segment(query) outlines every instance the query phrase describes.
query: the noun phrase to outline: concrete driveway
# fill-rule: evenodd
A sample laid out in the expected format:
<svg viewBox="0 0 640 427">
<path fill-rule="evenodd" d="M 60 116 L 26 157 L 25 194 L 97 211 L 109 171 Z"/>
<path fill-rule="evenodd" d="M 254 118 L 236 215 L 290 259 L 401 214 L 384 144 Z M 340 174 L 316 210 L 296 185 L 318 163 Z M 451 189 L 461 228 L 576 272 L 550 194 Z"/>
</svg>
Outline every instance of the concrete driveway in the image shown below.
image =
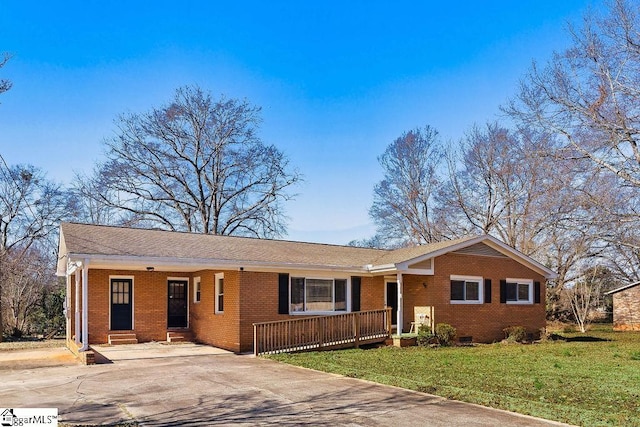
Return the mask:
<svg viewBox="0 0 640 427">
<path fill-rule="evenodd" d="M 140 347 L 131 347 L 132 353 L 139 357 L 125 357 L 125 346 L 111 349 L 123 357 L 110 363 L 88 366 L 73 364 L 26 369 L 5 365 L 1 372 L 0 402 L 3 407 L 58 407 L 61 421 L 71 424 L 101 424 L 121 422 L 132 422 L 150 426 L 211 425 L 359 425 L 367 426 L 402 425 L 447 426 L 455 425 L 476 426 L 514 425 L 523 426 L 546 426 L 559 424 L 382 385 L 286 365 L 246 355 L 239 356 L 223 352 L 183 356 L 184 347 L 178 346 L 160 349 L 163 356 L 148 358 L 138 352 Z"/>
</svg>

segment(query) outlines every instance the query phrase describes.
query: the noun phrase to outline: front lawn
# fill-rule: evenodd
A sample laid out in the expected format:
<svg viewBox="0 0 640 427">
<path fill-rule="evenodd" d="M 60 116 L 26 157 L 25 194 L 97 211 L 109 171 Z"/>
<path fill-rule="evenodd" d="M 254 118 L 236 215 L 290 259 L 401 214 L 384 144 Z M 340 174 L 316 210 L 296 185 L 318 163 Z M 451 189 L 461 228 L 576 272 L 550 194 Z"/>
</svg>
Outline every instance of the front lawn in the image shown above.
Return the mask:
<svg viewBox="0 0 640 427">
<path fill-rule="evenodd" d="M 575 333 L 561 334 L 570 340 L 523 345 L 519 344 L 496 344 L 433 349 L 416 347 L 404 348 L 388 347 L 364 350 L 351 350 L 273 355 L 272 359 L 301 366 L 434 394 L 445 397 L 578 425 L 611 425 L 640 426 L 640 332 L 612 332 L 610 328 L 600 327 L 585 334 Z"/>
</svg>

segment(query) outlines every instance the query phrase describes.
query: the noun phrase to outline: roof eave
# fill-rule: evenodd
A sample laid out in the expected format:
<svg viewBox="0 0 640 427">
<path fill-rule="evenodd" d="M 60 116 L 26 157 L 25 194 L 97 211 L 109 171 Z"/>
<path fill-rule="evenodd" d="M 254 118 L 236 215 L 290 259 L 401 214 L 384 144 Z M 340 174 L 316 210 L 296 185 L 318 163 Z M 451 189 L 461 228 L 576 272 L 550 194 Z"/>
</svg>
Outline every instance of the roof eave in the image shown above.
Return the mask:
<svg viewBox="0 0 640 427">
<path fill-rule="evenodd" d="M 215 269 L 270 272 L 303 271 L 325 271 L 360 274 L 368 273 L 366 266 L 353 266 L 331 265 L 283 263 L 215 259 L 201 258 L 192 258 L 188 259 L 160 257 L 147 257 L 119 255 L 85 254 L 81 253 L 68 254 L 69 260 L 88 260 L 92 268 L 122 268 L 140 270 L 146 270 L 151 266 L 156 271 L 174 271 L 182 269 L 192 271 Z"/>
</svg>

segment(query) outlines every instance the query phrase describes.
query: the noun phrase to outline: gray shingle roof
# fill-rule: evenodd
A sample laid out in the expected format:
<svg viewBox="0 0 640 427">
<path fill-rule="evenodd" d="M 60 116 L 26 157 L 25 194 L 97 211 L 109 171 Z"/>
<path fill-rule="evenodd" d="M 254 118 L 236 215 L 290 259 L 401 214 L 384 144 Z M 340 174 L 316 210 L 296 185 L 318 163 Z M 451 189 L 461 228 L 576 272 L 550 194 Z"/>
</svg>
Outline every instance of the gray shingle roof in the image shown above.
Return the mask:
<svg viewBox="0 0 640 427">
<path fill-rule="evenodd" d="M 149 260 L 164 260 L 182 263 L 193 261 L 208 265 L 218 263 L 229 265 L 277 266 L 301 268 L 314 267 L 366 272 L 372 266 L 385 266 L 403 263 L 423 256 L 437 256 L 448 251 L 479 243 L 500 244 L 502 252 L 551 278 L 555 277 L 555 273 L 526 256 L 488 236 L 477 236 L 393 250 L 386 250 L 324 244 L 190 233 L 70 223 L 62 223 L 58 272 L 64 274 L 64 256 L 100 258 L 105 260 L 126 258 L 130 265 L 142 265 Z"/>
<path fill-rule="evenodd" d="M 155 230 L 101 226 L 72 223 L 62 223 L 61 229 L 67 251 L 73 254 L 187 259 L 237 261 L 242 262 L 320 265 L 342 267 L 363 267 L 389 251 L 384 250 L 312 243 L 201 234 Z"/>
</svg>

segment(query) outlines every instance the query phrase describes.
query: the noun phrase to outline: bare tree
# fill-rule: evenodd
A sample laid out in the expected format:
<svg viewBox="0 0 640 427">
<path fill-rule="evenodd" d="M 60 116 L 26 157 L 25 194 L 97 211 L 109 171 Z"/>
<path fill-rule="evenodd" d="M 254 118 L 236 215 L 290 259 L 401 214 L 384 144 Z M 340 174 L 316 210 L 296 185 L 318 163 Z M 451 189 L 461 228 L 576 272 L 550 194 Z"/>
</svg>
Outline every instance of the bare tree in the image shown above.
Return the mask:
<svg viewBox="0 0 640 427">
<path fill-rule="evenodd" d="M 3 265 L 2 301 L 5 307 L 3 311 L 4 321 L 13 336 L 19 337 L 26 333 L 32 332 L 38 325 L 33 324 L 32 317 L 40 308 L 42 298 L 46 289 L 57 286 L 56 277 L 52 274 L 53 268 L 52 258 L 48 253 L 37 247 L 33 247 L 29 250 L 11 252 L 4 258 Z"/>
<path fill-rule="evenodd" d="M 49 181 L 39 169 L 29 165 L 8 166 L 0 155 L 0 296 L 6 296 L 8 283 L 24 273 L 22 269 L 26 267 L 27 254 L 37 251 L 53 255 L 55 251 L 55 235 L 59 222 L 68 215 L 67 194 L 59 185 Z M 0 319 L 4 318 L 1 311 L 6 307 L 6 301 L 0 297 Z M 55 263 L 49 262 L 46 266 L 50 267 Z M 0 325 L 0 337 L 3 331 Z"/>
<path fill-rule="evenodd" d="M 301 179 L 299 173 L 290 170 L 286 156 L 274 146 L 264 144 L 257 135 L 260 109 L 240 100 L 222 98 L 215 100 L 196 86 L 177 89 L 173 100 L 167 105 L 143 114 L 123 115 L 117 121 L 118 131 L 115 137 L 106 141 L 108 160 L 99 167 L 91 182 L 81 179 L 77 191 L 93 199 L 94 209 L 101 205 L 119 212 L 118 222 L 211 234 L 248 235 L 259 237 L 282 236 L 286 230 L 282 202 L 292 197 L 287 191 Z M 94 220 L 101 221 L 106 219 L 94 216 Z"/>
<path fill-rule="evenodd" d="M 1 94 L 9 90 L 12 86 L 12 82 L 6 79 L 0 79 L 0 94 Z M 11 56 L 9 53 L 3 53 L 0 58 L 0 68 L 1 68 L 10 60 Z"/>
<path fill-rule="evenodd" d="M 440 231 L 434 221 L 435 216 L 432 207 L 434 192 L 440 184 L 438 170 L 443 160 L 443 153 L 437 131 L 428 125 L 404 133 L 387 147 L 385 151 L 378 159 L 385 173 L 383 180 L 374 187 L 374 201 L 369 213 L 377 225 L 378 235 L 371 242 L 385 242 L 385 246 L 399 246 L 410 244 L 430 243 L 441 239 Z"/>
<path fill-rule="evenodd" d="M 581 332 L 584 333 L 593 319 L 595 310 L 605 307 L 603 298 L 604 292 L 613 289 L 615 282 L 611 273 L 608 269 L 598 266 L 594 266 L 582 272 L 582 276 L 574 284 L 571 288 L 567 289 L 569 304 L 574 318 Z"/>
<path fill-rule="evenodd" d="M 534 64 L 531 71 L 524 80 L 516 97 L 504 110 L 521 122 L 536 126 L 556 135 L 561 145 L 556 152 L 557 156 L 583 164 L 587 162 L 591 165 L 582 176 L 592 175 L 600 180 L 591 179 L 581 189 L 599 206 L 600 212 L 591 219 L 597 222 L 605 220 L 598 237 L 608 243 L 627 246 L 633 250 L 639 249 L 637 231 L 640 221 L 640 146 L 640 34 L 640 4 L 621 0 L 611 2 L 609 13 L 604 18 L 588 14 L 580 28 L 569 27 L 573 42 L 571 47 L 555 55 L 545 68 Z M 609 195 L 603 192 L 603 188 L 613 188 L 614 199 L 622 204 L 612 204 Z M 626 274 L 637 275 L 640 266 L 636 263 L 631 268 Z"/>
</svg>

